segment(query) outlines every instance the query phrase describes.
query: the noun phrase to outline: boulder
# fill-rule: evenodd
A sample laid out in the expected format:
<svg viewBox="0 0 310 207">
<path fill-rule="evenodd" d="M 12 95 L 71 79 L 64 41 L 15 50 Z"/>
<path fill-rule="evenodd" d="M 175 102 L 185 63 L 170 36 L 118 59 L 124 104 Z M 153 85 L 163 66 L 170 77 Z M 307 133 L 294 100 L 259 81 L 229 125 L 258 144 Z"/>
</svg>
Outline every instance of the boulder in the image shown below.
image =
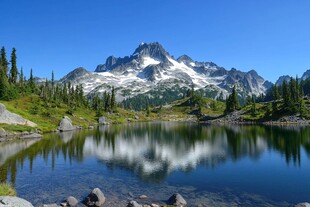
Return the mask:
<svg viewBox="0 0 310 207">
<path fill-rule="evenodd" d="M 60 207 L 56 204 L 44 204 L 39 206 L 37 207 Z"/>
<path fill-rule="evenodd" d="M 98 123 L 101 124 L 105 125 L 108 124 L 107 119 L 107 118 L 103 116 L 98 119 Z"/>
<path fill-rule="evenodd" d="M 61 121 L 60 121 L 59 125 L 59 129 L 61 132 L 66 131 L 70 131 L 75 129 L 75 128 L 72 124 L 72 122 L 70 118 L 66 116 L 65 115 Z"/>
<path fill-rule="evenodd" d="M 135 201 L 133 200 L 131 201 L 127 204 L 127 207 L 142 207 L 142 205 L 141 205 Z"/>
<path fill-rule="evenodd" d="M 140 118 L 138 117 L 140 116 L 136 115 L 133 117 L 137 120 Z"/>
<path fill-rule="evenodd" d="M 98 188 L 94 188 L 96 189 L 93 189 L 91 193 L 85 198 L 83 202 L 86 206 L 91 207 L 99 207 L 103 206 L 104 203 L 106 198 L 105 197 L 101 190 Z"/>
<path fill-rule="evenodd" d="M 75 197 L 71 196 L 69 196 L 66 200 L 67 206 L 72 207 L 76 207 L 79 202 Z"/>
<path fill-rule="evenodd" d="M 170 205 L 178 206 L 179 207 L 186 206 L 187 204 L 187 203 L 184 198 L 180 194 L 176 193 L 177 194 L 173 194 L 168 200 Z"/>
<path fill-rule="evenodd" d="M 0 123 L 16 125 L 26 125 L 28 126 L 35 127 L 38 125 L 34 123 L 28 120 L 27 120 L 20 116 L 14 113 L 9 112 L 6 108 L 1 102 L 0 105 Z"/>
<path fill-rule="evenodd" d="M 12 196 L 0 196 L 0 207 L 33 207 L 33 205 L 29 202 L 21 198 L 16 197 Z"/>
<path fill-rule="evenodd" d="M 310 203 L 306 202 L 302 203 L 300 203 L 295 205 L 294 207 L 310 207 Z"/>
</svg>

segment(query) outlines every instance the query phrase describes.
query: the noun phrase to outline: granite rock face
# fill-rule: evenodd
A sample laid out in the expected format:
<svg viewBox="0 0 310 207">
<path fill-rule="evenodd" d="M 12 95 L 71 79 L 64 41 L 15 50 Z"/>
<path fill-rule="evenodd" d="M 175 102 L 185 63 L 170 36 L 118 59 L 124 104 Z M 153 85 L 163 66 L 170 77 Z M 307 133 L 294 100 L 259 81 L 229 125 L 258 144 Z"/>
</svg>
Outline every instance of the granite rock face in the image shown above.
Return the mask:
<svg viewBox="0 0 310 207">
<path fill-rule="evenodd" d="M 28 120 L 27 120 L 20 116 L 14 113 L 9 112 L 6 108 L 1 102 L 0 105 L 0 123 L 6 124 L 19 125 L 23 125 L 28 126 L 35 127 L 38 125 L 34 123 Z"/>
</svg>

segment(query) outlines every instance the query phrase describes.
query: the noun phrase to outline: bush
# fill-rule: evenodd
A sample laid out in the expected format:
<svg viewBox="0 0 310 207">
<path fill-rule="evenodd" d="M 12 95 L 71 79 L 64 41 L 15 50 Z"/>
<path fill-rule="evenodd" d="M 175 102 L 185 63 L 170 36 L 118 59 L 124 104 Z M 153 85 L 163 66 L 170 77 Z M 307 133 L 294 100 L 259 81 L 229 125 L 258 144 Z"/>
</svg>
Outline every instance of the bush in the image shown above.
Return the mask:
<svg viewBox="0 0 310 207">
<path fill-rule="evenodd" d="M 0 183 L 0 196 L 16 196 L 16 192 L 15 190 L 10 184 L 6 183 L 2 183 L 1 185 Z"/>
</svg>

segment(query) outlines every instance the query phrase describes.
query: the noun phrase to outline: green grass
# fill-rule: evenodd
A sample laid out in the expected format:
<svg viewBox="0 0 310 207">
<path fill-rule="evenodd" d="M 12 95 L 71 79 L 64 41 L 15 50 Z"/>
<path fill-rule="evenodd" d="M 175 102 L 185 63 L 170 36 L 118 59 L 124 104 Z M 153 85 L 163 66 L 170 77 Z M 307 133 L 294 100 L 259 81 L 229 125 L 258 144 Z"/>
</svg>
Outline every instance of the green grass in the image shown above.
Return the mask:
<svg viewBox="0 0 310 207">
<path fill-rule="evenodd" d="M 72 121 L 74 125 L 81 126 L 85 128 L 91 125 L 94 125 L 98 123 L 95 111 L 85 108 L 78 108 L 72 111 L 67 105 L 63 104 L 57 106 L 52 103 L 47 107 L 41 99 L 41 98 L 35 95 L 23 97 L 12 101 L 2 101 L 2 102 L 10 112 L 20 115 L 24 118 L 29 120 L 39 125 L 34 128 L 26 126 L 14 125 L 0 125 L 0 127 L 7 131 L 11 132 L 32 131 L 37 128 L 43 132 L 50 132 L 56 129 L 60 121 L 64 116 L 68 116 Z M 153 119 L 146 116 L 146 112 L 133 112 L 118 108 L 117 113 L 104 113 L 101 115 L 107 117 L 109 123 L 124 123 L 128 121 L 129 117 L 131 122 L 139 121 L 148 121 Z M 139 119 L 134 119 L 135 115 L 139 116 Z"/>
<path fill-rule="evenodd" d="M 6 183 L 0 183 L 0 196 L 16 196 L 16 192 L 15 190 L 10 184 Z"/>
</svg>

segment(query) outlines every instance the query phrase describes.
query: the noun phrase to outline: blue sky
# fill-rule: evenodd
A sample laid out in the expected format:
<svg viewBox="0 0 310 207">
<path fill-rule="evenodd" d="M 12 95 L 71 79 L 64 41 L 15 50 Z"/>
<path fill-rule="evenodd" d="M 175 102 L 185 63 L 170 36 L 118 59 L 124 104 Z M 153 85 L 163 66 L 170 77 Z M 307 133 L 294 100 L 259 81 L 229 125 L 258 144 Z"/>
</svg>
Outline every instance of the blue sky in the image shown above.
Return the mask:
<svg viewBox="0 0 310 207">
<path fill-rule="evenodd" d="M 22 67 L 27 75 L 32 67 L 35 75 L 42 77 L 50 77 L 53 69 L 56 77 L 60 78 L 75 68 L 82 66 L 89 70 L 93 71 L 98 64 L 104 63 L 106 58 L 110 55 L 122 57 L 131 54 L 140 42 L 160 42 L 169 53 L 176 57 L 186 54 L 198 61 L 211 61 L 228 69 L 234 67 L 242 71 L 247 71 L 254 69 L 264 78 L 273 82 L 280 76 L 285 74 L 301 76 L 303 72 L 310 68 L 310 1 L 306 0 L 174 0 L 115 0 L 111 1 L 97 0 L 1 0 L 0 25 L 0 46 L 5 46 L 9 55 L 13 46 L 17 49 L 18 67 Z"/>
</svg>

